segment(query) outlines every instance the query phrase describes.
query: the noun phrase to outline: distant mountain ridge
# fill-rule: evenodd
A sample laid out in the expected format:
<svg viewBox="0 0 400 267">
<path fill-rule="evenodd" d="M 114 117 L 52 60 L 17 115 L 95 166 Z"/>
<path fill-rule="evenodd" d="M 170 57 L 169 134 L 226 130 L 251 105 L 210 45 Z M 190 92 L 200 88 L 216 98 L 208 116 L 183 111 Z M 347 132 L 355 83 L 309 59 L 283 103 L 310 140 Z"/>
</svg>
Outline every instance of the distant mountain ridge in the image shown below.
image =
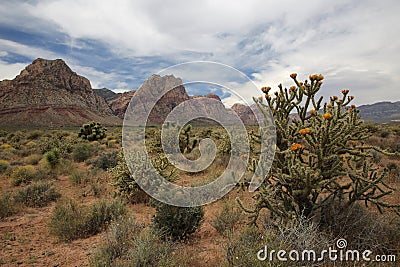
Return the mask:
<svg viewBox="0 0 400 267">
<path fill-rule="evenodd" d="M 132 90 L 124 93 L 117 93 L 105 88 L 93 90 L 88 79 L 73 72 L 62 59 L 50 60 L 38 58 L 29 65 L 17 76 L 12 80 L 6 80 L 0 81 L 0 126 L 77 126 L 90 121 L 97 121 L 107 125 L 121 125 L 127 108 L 136 90 Z M 186 91 L 180 79 L 170 75 L 165 76 L 153 75 L 142 84 L 141 88 L 145 88 L 155 95 L 167 88 L 175 88 L 163 96 L 150 114 L 150 123 L 160 123 L 165 119 L 166 115 L 178 105 L 186 100 L 199 98 L 197 108 L 212 109 L 217 113 L 225 109 L 218 95 L 208 94 L 204 96 L 189 96 Z M 366 121 L 381 123 L 400 121 L 400 101 L 395 102 L 382 102 L 359 106 L 360 116 Z M 228 110 L 236 112 L 246 125 L 255 125 L 255 118 L 250 107 L 240 104 L 235 104 Z M 220 101 L 211 107 L 206 105 L 206 98 L 211 98 Z M 147 106 L 147 102 L 145 98 L 140 105 Z"/>
<path fill-rule="evenodd" d="M 360 109 L 360 115 L 363 120 L 368 121 L 379 123 L 386 123 L 391 122 L 400 121 L 400 101 L 394 102 L 390 102 L 387 101 L 383 102 L 379 102 L 372 104 L 358 106 L 359 111 Z"/>
</svg>

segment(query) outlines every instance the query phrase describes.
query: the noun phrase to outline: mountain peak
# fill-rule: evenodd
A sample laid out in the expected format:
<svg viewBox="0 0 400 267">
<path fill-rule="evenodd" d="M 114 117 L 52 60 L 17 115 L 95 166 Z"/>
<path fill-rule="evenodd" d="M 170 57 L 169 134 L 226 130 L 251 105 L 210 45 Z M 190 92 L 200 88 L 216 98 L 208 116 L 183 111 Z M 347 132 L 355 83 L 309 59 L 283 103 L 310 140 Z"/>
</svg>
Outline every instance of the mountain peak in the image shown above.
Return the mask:
<svg viewBox="0 0 400 267">
<path fill-rule="evenodd" d="M 88 121 L 93 120 L 111 123 L 116 120 L 104 99 L 95 94 L 88 79 L 73 72 L 67 64 L 61 59 L 50 60 L 38 58 L 25 68 L 15 79 L 0 81 L 0 124 L 20 125 L 24 125 L 28 123 L 31 125 L 47 125 L 51 122 L 54 125 L 79 125 Z"/>
</svg>

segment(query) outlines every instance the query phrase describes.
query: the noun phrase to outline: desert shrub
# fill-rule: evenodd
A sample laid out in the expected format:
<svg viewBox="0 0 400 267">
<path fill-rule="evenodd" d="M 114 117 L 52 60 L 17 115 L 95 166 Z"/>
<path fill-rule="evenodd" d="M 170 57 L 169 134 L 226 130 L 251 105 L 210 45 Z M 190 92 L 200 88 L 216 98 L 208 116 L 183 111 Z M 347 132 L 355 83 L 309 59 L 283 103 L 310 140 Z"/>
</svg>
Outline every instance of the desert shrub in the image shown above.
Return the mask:
<svg viewBox="0 0 400 267">
<path fill-rule="evenodd" d="M 379 126 L 375 124 L 371 123 L 365 123 L 365 127 L 367 128 L 368 132 L 373 133 L 377 133 L 379 130 Z"/>
<path fill-rule="evenodd" d="M 119 158 L 118 156 L 118 152 L 117 151 L 113 151 L 113 152 L 106 153 L 99 155 L 96 159 L 92 161 L 92 165 L 97 168 L 105 170 L 112 168 L 113 168 L 116 166 L 117 166 Z"/>
<path fill-rule="evenodd" d="M 400 205 L 386 203 L 383 197 L 394 191 L 384 183 L 388 174 L 386 170 L 379 170 L 371 162 L 371 149 L 388 155 L 390 154 L 376 147 L 363 144 L 370 135 L 359 116 L 359 110 L 353 105 L 349 106 L 354 97 L 349 95 L 349 90 L 342 90 L 341 96 L 331 96 L 329 102 L 323 104 L 322 99 L 316 96 L 322 85 L 323 76 L 315 74 L 310 76 L 310 81 L 300 82 L 296 78 L 298 74 L 291 74 L 295 85 L 287 89 L 280 86 L 274 97 L 269 94 L 271 87 L 262 87 L 266 101 L 262 99 L 254 99 L 260 110 L 265 114 L 271 114 L 271 118 L 265 117 L 266 127 L 261 127 L 260 132 L 251 134 L 253 142 L 261 142 L 261 135 L 271 127 L 276 127 L 276 140 L 266 140 L 271 146 L 276 141 L 276 153 L 269 173 L 260 173 L 256 175 L 267 176 L 255 196 L 256 202 L 252 209 L 248 209 L 240 203 L 245 211 L 251 214 L 252 223 L 255 223 L 262 209 L 268 209 L 272 214 L 271 218 L 279 220 L 283 219 L 288 220 L 304 216 L 310 218 L 320 210 L 332 205 L 336 200 L 340 199 L 344 201 L 346 206 L 351 206 L 360 201 L 374 205 L 381 211 L 389 209 L 400 213 Z"/>
<path fill-rule="evenodd" d="M 149 168 L 145 160 L 139 155 L 128 155 L 130 161 L 132 161 L 142 164 L 134 169 L 131 173 L 125 161 L 124 155 L 121 152 L 118 157 L 118 164 L 113 168 L 109 169 L 109 171 L 113 177 L 113 181 L 112 184 L 117 190 L 116 194 L 128 199 L 130 202 L 135 203 L 148 202 L 150 197 L 142 190 L 136 182 L 137 179 L 141 179 L 141 183 L 150 186 L 158 186 L 165 180 L 161 179 L 158 179 L 152 175 L 153 173 Z M 175 174 L 173 169 L 171 169 L 171 165 L 165 155 L 156 154 L 151 158 L 152 164 L 159 174 L 167 180 L 171 182 L 175 180 Z M 149 179 L 150 176 L 153 179 Z"/>
<path fill-rule="evenodd" d="M 84 161 L 90 157 L 91 157 L 92 153 L 91 147 L 89 144 L 85 143 L 79 143 L 75 145 L 72 152 L 73 159 L 78 162 L 80 162 Z"/>
<path fill-rule="evenodd" d="M 110 225 L 104 237 L 103 244 L 98 248 L 90 259 L 91 266 L 112 266 L 113 262 L 118 258 L 123 258 L 127 257 L 131 245 L 144 229 L 144 225 L 135 222 L 132 217 L 123 217 L 117 221 L 113 221 Z"/>
<path fill-rule="evenodd" d="M 35 147 L 37 145 L 36 142 L 32 141 L 30 141 L 26 143 L 25 146 L 30 147 Z"/>
<path fill-rule="evenodd" d="M 42 159 L 42 155 L 37 154 L 33 154 L 29 156 L 24 159 L 24 162 L 29 165 L 37 165 L 40 161 Z"/>
<path fill-rule="evenodd" d="M 326 209 L 324 209 L 321 218 L 323 219 L 320 224 L 322 230 L 335 237 L 345 238 L 350 246 L 354 249 L 363 250 L 368 249 L 374 251 L 374 253 L 394 253 L 400 244 L 400 234 L 398 230 L 400 226 L 400 219 L 397 217 L 394 218 L 390 215 L 383 215 L 370 212 L 369 210 L 358 204 L 352 206 L 342 211 L 344 203 L 337 202 Z"/>
<path fill-rule="evenodd" d="M 380 137 L 385 138 L 389 137 L 390 133 L 389 131 L 384 131 L 380 133 Z"/>
<path fill-rule="evenodd" d="M 8 169 L 10 167 L 10 163 L 9 162 L 4 160 L 0 160 L 0 174 L 5 173 Z"/>
<path fill-rule="evenodd" d="M 14 151 L 15 149 L 12 145 L 8 144 L 1 144 L 0 147 L 1 150 L 10 151 Z"/>
<path fill-rule="evenodd" d="M 104 201 L 104 200 L 87 207 L 78 206 L 75 202 L 71 201 L 64 203 L 57 204 L 53 212 L 50 223 L 50 232 L 58 237 L 60 240 L 69 241 L 80 238 L 84 238 L 98 233 L 112 220 L 118 219 L 121 215 L 125 214 L 126 210 L 124 205 L 121 201 L 117 200 L 110 202 Z"/>
<path fill-rule="evenodd" d="M 57 200 L 62 195 L 57 192 L 50 182 L 46 181 L 38 181 L 40 182 L 33 183 L 19 190 L 14 197 L 14 201 L 17 203 L 23 204 L 28 207 L 42 207 L 47 205 L 51 202 Z"/>
<path fill-rule="evenodd" d="M 39 130 L 32 130 L 34 131 L 30 131 L 27 135 L 26 138 L 29 140 L 35 140 L 42 136 L 43 135 L 43 131 Z"/>
<path fill-rule="evenodd" d="M 0 198 L 0 219 L 2 219 L 7 217 L 15 213 L 15 210 L 10 194 L 3 194 Z"/>
<path fill-rule="evenodd" d="M 7 138 L 14 148 L 19 149 L 23 140 L 24 140 L 25 136 L 25 134 L 21 131 L 14 131 L 16 132 L 12 132 L 7 135 Z"/>
<path fill-rule="evenodd" d="M 263 236 L 259 230 L 254 227 L 247 227 L 244 231 L 240 233 L 239 237 L 235 238 L 231 238 L 226 245 L 226 259 L 230 267 L 231 266 L 252 266 L 256 267 L 260 266 L 274 266 L 265 264 L 269 264 L 261 261 L 257 259 L 257 252 L 264 247 Z"/>
<path fill-rule="evenodd" d="M 60 159 L 60 154 L 58 149 L 56 148 L 54 148 L 48 152 L 47 151 L 44 155 L 44 157 L 51 168 L 53 168 L 59 163 Z"/>
<path fill-rule="evenodd" d="M 25 184 L 33 180 L 37 177 L 37 172 L 34 166 L 30 165 L 24 165 L 26 166 L 21 166 L 16 168 L 11 172 L 10 176 L 10 180 L 12 185 L 17 186 L 21 184 Z"/>
<path fill-rule="evenodd" d="M 106 133 L 107 129 L 103 127 L 100 123 L 96 122 L 89 122 L 91 123 L 84 124 L 80 130 L 78 134 L 78 136 L 85 140 L 91 141 L 100 140 L 106 137 Z"/>
<path fill-rule="evenodd" d="M 90 259 L 90 265 L 93 266 L 154 266 L 181 266 L 186 263 L 180 258 L 181 261 L 176 261 L 176 256 L 172 255 L 173 247 L 171 242 L 162 240 L 160 234 L 153 230 L 146 230 L 143 225 L 136 223 L 133 218 L 127 218 L 127 217 L 117 221 L 113 221 L 110 226 L 106 234 L 102 245 L 98 248 Z"/>
<path fill-rule="evenodd" d="M 72 151 L 76 143 L 78 143 L 78 140 L 75 136 L 75 138 L 63 135 L 52 134 L 54 135 L 44 136 L 39 139 L 37 147 L 39 148 L 39 152 L 43 154 L 52 150 L 53 149 L 58 149 L 59 153 L 62 158 L 66 158 Z"/>
<path fill-rule="evenodd" d="M 114 147 L 118 142 L 117 140 L 110 140 L 108 141 L 107 142 L 107 147 L 110 148 Z"/>
<path fill-rule="evenodd" d="M 212 225 L 217 231 L 219 233 L 222 235 L 230 234 L 230 233 L 234 232 L 235 229 L 237 229 L 239 223 L 243 218 L 244 217 L 241 211 L 235 208 L 227 203 L 225 203 L 221 211 L 214 219 L 212 223 Z"/>
<path fill-rule="evenodd" d="M 383 157 L 384 156 L 380 153 L 376 151 L 372 151 L 371 153 L 372 157 L 372 161 L 376 164 L 380 163 Z"/>
<path fill-rule="evenodd" d="M 138 185 L 131 175 L 128 167 L 126 164 L 125 159 L 122 153 L 119 152 L 117 165 L 114 167 L 109 169 L 109 173 L 112 175 L 113 179 L 112 186 L 116 187 L 118 195 L 127 199 L 133 203 L 148 202 L 149 198 L 147 196 L 143 199 L 139 196 L 143 195 L 144 196 L 146 195 Z"/>
<path fill-rule="evenodd" d="M 89 180 L 88 173 L 85 171 L 74 170 L 70 176 L 70 179 L 73 184 L 77 185 L 84 184 Z"/>
<path fill-rule="evenodd" d="M 246 228 L 238 237 L 230 237 L 226 247 L 226 256 L 229 266 L 292 266 L 300 266 L 296 264 L 302 263 L 301 266 L 315 266 L 310 261 L 302 262 L 300 257 L 298 261 L 279 261 L 275 254 L 273 260 L 269 260 L 268 253 L 266 260 L 262 261 L 257 258 L 257 253 L 266 246 L 269 253 L 273 250 L 277 251 L 282 250 L 288 251 L 295 250 L 300 252 L 304 250 L 314 250 L 318 255 L 323 249 L 327 249 L 332 243 L 328 236 L 320 232 L 318 225 L 313 223 L 309 220 L 302 218 L 297 220 L 277 225 L 270 224 L 267 219 L 261 228 L 251 227 Z M 265 256 L 262 252 L 261 257 Z M 288 258 L 287 253 L 284 257 Z"/>
<path fill-rule="evenodd" d="M 159 202 L 154 201 L 154 205 L 156 209 L 156 213 L 153 219 L 154 227 L 161 230 L 166 237 L 170 237 L 174 240 L 181 240 L 186 239 L 199 228 L 203 220 L 204 215 L 204 211 L 202 207 L 181 207 L 173 206 Z"/>
</svg>

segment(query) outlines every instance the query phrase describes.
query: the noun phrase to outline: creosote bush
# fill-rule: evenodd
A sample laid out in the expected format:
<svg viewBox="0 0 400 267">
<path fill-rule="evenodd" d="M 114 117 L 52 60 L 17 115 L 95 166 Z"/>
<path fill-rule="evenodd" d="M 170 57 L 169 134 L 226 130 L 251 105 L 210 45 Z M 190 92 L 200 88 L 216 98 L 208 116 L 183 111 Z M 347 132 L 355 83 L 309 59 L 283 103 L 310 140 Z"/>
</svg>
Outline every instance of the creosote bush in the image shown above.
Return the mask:
<svg viewBox="0 0 400 267">
<path fill-rule="evenodd" d="M 255 224 L 261 210 L 268 209 L 271 213 L 271 218 L 282 220 L 290 220 L 303 216 L 309 218 L 337 202 L 341 203 L 339 213 L 344 212 L 359 201 L 375 206 L 379 211 L 389 209 L 399 213 L 400 204 L 391 204 L 384 201 L 384 197 L 392 193 L 393 189 L 386 184 L 387 170 L 379 170 L 371 162 L 371 151 L 377 151 L 389 155 L 393 155 L 373 146 L 365 145 L 364 141 L 370 136 L 365 125 L 358 115 L 359 111 L 356 106 L 351 104 L 354 97 L 349 94 L 349 90 L 342 90 L 340 96 L 332 96 L 327 103 L 323 103 L 323 97 L 316 97 L 322 86 L 323 76 L 318 74 L 310 75 L 310 79 L 303 82 L 297 81 L 297 74 L 291 74 L 294 84 L 288 89 L 279 85 L 278 91 L 271 95 L 271 87 L 262 87 L 265 99 L 253 99 L 263 114 L 267 114 L 271 111 L 275 122 L 276 132 L 276 153 L 271 169 L 264 182 L 255 196 L 255 204 L 252 209 L 245 208 L 239 200 L 242 209 L 251 214 L 252 222 Z M 260 142 L 260 134 L 252 132 L 252 138 L 254 142 Z M 270 121 L 266 118 L 265 123 L 269 125 Z"/>
<path fill-rule="evenodd" d="M 154 200 L 153 204 L 156 209 L 156 213 L 153 219 L 153 221 L 155 228 L 160 230 L 166 237 L 170 237 L 174 240 L 182 240 L 186 239 L 199 228 L 203 220 L 204 215 L 204 211 L 201 206 L 197 207 L 181 207 L 173 206 L 163 203 Z"/>
<path fill-rule="evenodd" d="M 71 201 L 57 204 L 52 215 L 50 225 L 50 232 L 55 235 L 61 240 L 65 241 L 69 241 L 81 238 L 85 238 L 98 233 L 104 229 L 107 224 L 113 220 L 115 220 L 126 213 L 125 205 L 120 200 L 108 201 L 103 200 L 99 202 L 87 207 L 78 206 L 75 202 Z"/>
<path fill-rule="evenodd" d="M 162 267 L 189 266 L 189 257 L 180 251 L 174 248 L 174 244 L 170 241 L 164 240 L 159 232 L 153 229 L 146 229 L 143 224 L 136 223 L 132 217 L 124 217 L 111 223 L 108 230 L 105 235 L 104 240 L 100 246 L 93 254 L 90 258 L 90 266 L 146 266 L 153 267 L 157 266 Z"/>
<path fill-rule="evenodd" d="M 240 225 L 238 225 L 243 218 L 244 217 L 241 211 L 226 203 L 225 203 L 222 208 L 222 209 L 219 214 L 215 217 L 212 223 L 212 225 L 217 231 L 219 233 L 224 236 L 234 232 L 236 228 Z"/>
<path fill-rule="evenodd" d="M 94 167 L 105 170 L 112 168 L 115 168 L 113 167 L 117 166 L 119 157 L 117 151 L 113 151 L 113 152 L 104 153 L 100 155 L 94 160 L 92 162 L 93 167 Z"/>
<path fill-rule="evenodd" d="M 74 161 L 81 162 L 82 162 L 89 158 L 92 154 L 92 150 L 90 145 L 86 143 L 79 143 L 75 145 L 73 149 L 72 154 Z"/>
<path fill-rule="evenodd" d="M 8 194 L 3 194 L 0 198 L 0 220 L 9 216 L 15 213 L 15 211 L 16 211 L 11 198 L 10 194 L 6 193 Z"/>
<path fill-rule="evenodd" d="M 16 168 L 11 172 L 10 179 L 12 185 L 17 186 L 28 183 L 36 178 L 37 171 L 34 166 L 30 165 L 24 165 L 26 166 L 21 166 Z"/>
<path fill-rule="evenodd" d="M 10 163 L 9 162 L 4 160 L 0 160 L 0 174 L 5 173 L 8 169 L 10 165 Z"/>
<path fill-rule="evenodd" d="M 14 202 L 22 204 L 28 207 L 43 207 L 47 205 L 51 202 L 57 200 L 62 195 L 58 192 L 57 192 L 50 182 L 46 181 L 38 181 L 40 182 L 33 183 L 19 190 L 14 197 Z"/>
</svg>

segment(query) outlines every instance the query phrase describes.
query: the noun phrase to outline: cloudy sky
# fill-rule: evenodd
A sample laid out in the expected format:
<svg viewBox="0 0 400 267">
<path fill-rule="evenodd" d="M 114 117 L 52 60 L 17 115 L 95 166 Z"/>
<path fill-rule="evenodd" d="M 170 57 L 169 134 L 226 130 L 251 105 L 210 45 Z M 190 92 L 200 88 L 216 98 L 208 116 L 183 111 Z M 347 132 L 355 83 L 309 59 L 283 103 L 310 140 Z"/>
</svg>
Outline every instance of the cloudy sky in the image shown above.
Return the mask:
<svg viewBox="0 0 400 267">
<path fill-rule="evenodd" d="M 172 65 L 190 61 L 213 61 L 229 65 L 248 75 L 258 87 L 268 85 L 274 87 L 281 82 L 286 86 L 291 86 L 290 73 L 297 72 L 302 80 L 312 73 L 322 73 L 326 77 L 323 92 L 325 96 L 336 94 L 343 88 L 349 89 L 356 97 L 356 104 L 365 104 L 380 101 L 400 101 L 399 83 L 400 79 L 400 2 L 396 0 L 331 1 L 315 0 L 290 1 L 254 0 L 247 1 L 221 0 L 189 1 L 133 0 L 41 0 L 15 1 L 1 0 L 0 5 L 0 79 L 12 79 L 28 64 L 38 57 L 49 59 L 62 58 L 77 73 L 89 78 L 94 88 L 104 87 L 118 91 L 138 88 L 150 75 Z M 246 98 L 250 97 L 246 85 L 236 84 L 236 90 Z M 225 103 L 229 104 L 232 100 L 226 95 Z"/>
</svg>

